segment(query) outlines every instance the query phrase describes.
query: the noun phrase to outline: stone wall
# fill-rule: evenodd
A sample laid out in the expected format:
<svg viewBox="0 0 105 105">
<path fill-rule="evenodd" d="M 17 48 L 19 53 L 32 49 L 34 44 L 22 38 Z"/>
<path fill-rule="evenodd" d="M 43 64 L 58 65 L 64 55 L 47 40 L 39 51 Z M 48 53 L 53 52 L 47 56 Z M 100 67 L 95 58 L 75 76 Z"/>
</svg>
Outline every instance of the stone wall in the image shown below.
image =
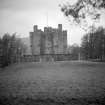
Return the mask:
<svg viewBox="0 0 105 105">
<path fill-rule="evenodd" d="M 69 54 L 46 54 L 42 55 L 26 55 L 22 56 L 18 62 L 49 62 L 52 61 L 50 62 L 55 61 L 67 61 L 74 60 L 78 60 L 78 56 L 73 55 Z"/>
<path fill-rule="evenodd" d="M 12 64 L 15 63 L 30 62 L 50 62 L 63 61 L 77 60 L 78 60 L 78 56 L 73 55 L 69 54 L 46 54 L 42 55 L 29 55 L 19 56 L 17 57 L 15 62 L 12 62 Z M 0 67 L 2 67 L 2 61 L 0 60 L 1 62 L 0 63 Z M 0 56 L 0 59 L 3 57 L 1 56 Z"/>
</svg>

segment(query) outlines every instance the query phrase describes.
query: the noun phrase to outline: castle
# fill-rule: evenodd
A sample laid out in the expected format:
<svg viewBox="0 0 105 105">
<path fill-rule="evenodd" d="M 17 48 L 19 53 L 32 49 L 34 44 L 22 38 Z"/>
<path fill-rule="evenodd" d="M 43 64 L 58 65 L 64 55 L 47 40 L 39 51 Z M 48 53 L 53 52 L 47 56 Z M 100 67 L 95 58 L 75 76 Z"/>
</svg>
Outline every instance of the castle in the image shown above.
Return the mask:
<svg viewBox="0 0 105 105">
<path fill-rule="evenodd" d="M 66 30 L 62 30 L 62 24 L 58 24 L 58 28 L 46 27 L 44 27 L 44 31 L 43 31 L 37 28 L 39 27 L 36 25 L 33 27 L 33 32 L 30 32 L 30 36 L 31 48 L 32 55 L 37 55 L 52 54 L 66 54 L 67 52 L 67 32 Z"/>
</svg>

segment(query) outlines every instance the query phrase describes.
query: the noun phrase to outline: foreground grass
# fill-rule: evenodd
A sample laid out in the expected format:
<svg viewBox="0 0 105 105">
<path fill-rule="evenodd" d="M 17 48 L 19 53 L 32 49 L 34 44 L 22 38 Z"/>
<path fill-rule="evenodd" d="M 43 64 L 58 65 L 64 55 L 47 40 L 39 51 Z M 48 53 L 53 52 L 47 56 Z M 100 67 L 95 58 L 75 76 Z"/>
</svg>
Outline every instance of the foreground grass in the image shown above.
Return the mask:
<svg viewBox="0 0 105 105">
<path fill-rule="evenodd" d="M 105 65 L 104 63 L 80 62 L 51 62 L 47 63 L 28 63 L 20 64 L 16 65 L 16 64 L 6 68 L 0 71 L 0 101 L 6 105 L 10 104 L 17 105 L 21 105 L 19 104 L 26 105 L 31 105 L 35 104 L 35 105 L 39 104 L 46 105 L 50 104 L 53 105 L 60 105 L 65 104 L 76 105 L 78 104 L 83 105 L 87 104 L 88 105 L 92 104 L 97 105 L 105 104 L 104 102 L 105 98 Z"/>
</svg>

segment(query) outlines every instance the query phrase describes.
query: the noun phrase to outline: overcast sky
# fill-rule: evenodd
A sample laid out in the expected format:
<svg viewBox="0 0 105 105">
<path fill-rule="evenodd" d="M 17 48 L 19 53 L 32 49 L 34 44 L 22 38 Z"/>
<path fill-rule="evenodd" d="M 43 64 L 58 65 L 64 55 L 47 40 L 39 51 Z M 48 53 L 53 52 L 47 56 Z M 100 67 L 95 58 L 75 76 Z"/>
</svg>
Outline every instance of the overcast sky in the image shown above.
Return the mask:
<svg viewBox="0 0 105 105">
<path fill-rule="evenodd" d="M 68 44 L 71 44 L 76 43 L 80 44 L 81 38 L 84 32 L 83 31 L 83 30 L 78 27 L 72 26 L 71 27 L 66 17 L 65 18 L 63 14 L 60 10 L 59 5 L 60 4 L 65 0 L 0 0 L 0 35 L 2 35 L 7 32 L 11 34 L 12 33 L 17 32 L 17 34 L 20 34 L 22 38 L 23 37 L 29 36 L 29 32 L 32 31 L 33 27 L 33 25 L 39 25 L 37 26 L 41 29 L 43 29 L 43 27 L 48 25 L 49 26 L 56 28 L 57 28 L 58 24 L 62 24 L 64 29 L 68 31 Z M 48 20 L 47 18 L 48 16 Z"/>
</svg>

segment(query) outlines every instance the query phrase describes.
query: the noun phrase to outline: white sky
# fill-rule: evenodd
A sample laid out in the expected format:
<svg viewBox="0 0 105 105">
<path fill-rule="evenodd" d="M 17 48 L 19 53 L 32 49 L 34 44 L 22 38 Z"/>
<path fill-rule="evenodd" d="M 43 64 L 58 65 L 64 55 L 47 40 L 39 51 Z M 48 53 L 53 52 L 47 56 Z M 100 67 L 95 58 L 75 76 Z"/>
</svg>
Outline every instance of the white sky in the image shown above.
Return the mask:
<svg viewBox="0 0 105 105">
<path fill-rule="evenodd" d="M 60 10 L 59 6 L 58 5 L 62 3 L 63 0 L 0 0 L 0 35 L 2 35 L 7 32 L 11 34 L 12 33 L 16 32 L 22 36 L 20 37 L 24 37 L 29 36 L 29 32 L 33 30 L 33 25 L 39 25 L 37 26 L 41 29 L 43 29 L 43 27 L 47 25 L 47 13 L 48 15 L 48 25 L 52 27 L 57 28 L 58 24 L 62 24 L 63 25 L 63 29 L 66 29 L 68 32 L 68 44 L 72 44 L 75 43 L 80 44 L 81 38 L 83 35 L 84 31 L 78 27 L 74 26 L 71 26 L 67 19 Z"/>
</svg>

